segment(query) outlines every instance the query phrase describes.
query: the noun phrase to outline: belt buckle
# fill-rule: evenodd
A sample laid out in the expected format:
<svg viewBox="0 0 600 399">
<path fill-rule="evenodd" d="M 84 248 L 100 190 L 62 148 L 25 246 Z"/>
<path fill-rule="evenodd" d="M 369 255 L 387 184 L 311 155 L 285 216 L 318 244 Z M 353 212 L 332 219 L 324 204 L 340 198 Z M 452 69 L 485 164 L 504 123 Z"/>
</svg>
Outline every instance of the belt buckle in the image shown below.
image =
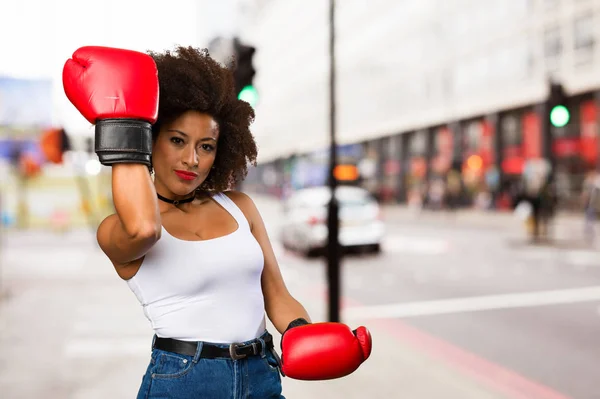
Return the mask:
<svg viewBox="0 0 600 399">
<path fill-rule="evenodd" d="M 237 360 L 245 358 L 248 355 L 244 354 L 238 354 L 237 352 L 237 348 L 241 345 L 238 343 L 231 343 L 229 346 L 229 353 L 231 357 L 233 360 Z"/>
</svg>

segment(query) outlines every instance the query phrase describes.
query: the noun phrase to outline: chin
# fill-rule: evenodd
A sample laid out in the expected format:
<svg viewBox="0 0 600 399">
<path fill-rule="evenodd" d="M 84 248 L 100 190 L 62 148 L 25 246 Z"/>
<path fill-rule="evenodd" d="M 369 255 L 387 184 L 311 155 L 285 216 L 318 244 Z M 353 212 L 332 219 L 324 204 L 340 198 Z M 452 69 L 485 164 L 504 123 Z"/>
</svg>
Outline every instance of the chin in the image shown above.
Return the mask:
<svg viewBox="0 0 600 399">
<path fill-rule="evenodd" d="M 181 196 L 185 196 L 195 191 L 198 186 L 198 185 L 195 184 L 193 185 L 190 184 L 185 187 L 178 190 L 177 190 L 176 194 Z"/>
<path fill-rule="evenodd" d="M 189 184 L 181 183 L 178 182 L 169 186 L 168 187 L 169 191 L 175 195 L 178 196 L 185 196 L 189 194 L 194 191 L 198 186 L 198 185 L 192 182 L 188 183 Z"/>
</svg>

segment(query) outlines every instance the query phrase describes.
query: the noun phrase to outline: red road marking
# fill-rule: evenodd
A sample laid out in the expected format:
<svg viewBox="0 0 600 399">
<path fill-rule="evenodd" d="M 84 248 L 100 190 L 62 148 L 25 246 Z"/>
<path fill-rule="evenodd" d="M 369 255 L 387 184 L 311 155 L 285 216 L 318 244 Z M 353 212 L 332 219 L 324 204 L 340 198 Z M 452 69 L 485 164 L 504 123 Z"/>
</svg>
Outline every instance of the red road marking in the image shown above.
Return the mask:
<svg viewBox="0 0 600 399">
<path fill-rule="evenodd" d="M 372 320 L 368 324 L 376 324 L 405 344 L 409 343 L 432 356 L 443 360 L 463 373 L 514 399 L 572 399 L 540 383 L 531 380 L 517 373 L 467 351 L 439 338 L 417 329 L 397 319 L 389 319 L 387 320 Z"/>
<path fill-rule="evenodd" d="M 452 366 L 456 369 L 483 384 L 513 399 L 572 399 L 572 398 L 556 391 L 551 388 L 522 376 L 516 372 L 501 366 L 441 339 L 409 325 L 399 319 L 374 319 L 364 324 L 377 325 L 404 344 L 409 344 L 430 355 Z M 356 301 L 348 298 L 342 298 L 341 305 L 342 309 L 349 307 L 365 306 Z M 320 294 L 327 299 L 327 289 L 319 289 Z M 374 347 L 377 347 L 377 338 L 373 337 Z"/>
</svg>

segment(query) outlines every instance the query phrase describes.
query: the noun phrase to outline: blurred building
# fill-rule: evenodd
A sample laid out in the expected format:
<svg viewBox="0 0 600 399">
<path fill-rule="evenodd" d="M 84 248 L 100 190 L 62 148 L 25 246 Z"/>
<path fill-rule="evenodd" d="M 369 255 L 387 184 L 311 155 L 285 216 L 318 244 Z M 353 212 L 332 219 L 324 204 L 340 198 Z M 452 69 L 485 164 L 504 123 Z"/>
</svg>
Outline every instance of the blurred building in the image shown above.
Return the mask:
<svg viewBox="0 0 600 399">
<path fill-rule="evenodd" d="M 66 228 L 89 224 L 93 216 L 95 224 L 99 217 L 107 213 L 111 206 L 108 202 L 110 198 L 110 176 L 104 167 L 105 173 L 99 174 L 102 169 L 92 153 L 90 137 L 69 134 L 71 149 L 66 155 L 63 164 L 55 165 L 48 162 L 43 155 L 40 144 L 40 134 L 53 126 L 52 79 L 28 79 L 8 77 L 0 77 L 0 227 L 51 227 Z"/>
<path fill-rule="evenodd" d="M 361 145 L 365 173 L 360 180 L 384 200 L 405 201 L 410 192 L 423 190 L 433 178 L 447 178 L 450 169 L 460 174 L 468 197 L 481 190 L 498 192 L 523 176 L 530 162 L 543 158 L 551 159 L 565 198 L 577 196 L 585 171 L 598 164 L 598 112 L 600 81 L 600 0 L 506 0 L 502 1 L 446 0 L 346 0 L 336 2 L 338 138 L 342 145 Z M 240 35 L 256 47 L 256 85 L 260 94 L 254 131 L 259 141 L 261 168 L 281 171 L 277 184 L 286 179 L 284 173 L 328 146 L 328 2 L 245 0 L 245 22 Z M 570 122 L 564 127 L 551 129 L 550 145 L 543 146 L 546 119 L 543 104 L 548 95 L 548 82 L 550 78 L 562 83 L 569 97 Z M 260 182 L 260 168 L 250 178 Z"/>
</svg>

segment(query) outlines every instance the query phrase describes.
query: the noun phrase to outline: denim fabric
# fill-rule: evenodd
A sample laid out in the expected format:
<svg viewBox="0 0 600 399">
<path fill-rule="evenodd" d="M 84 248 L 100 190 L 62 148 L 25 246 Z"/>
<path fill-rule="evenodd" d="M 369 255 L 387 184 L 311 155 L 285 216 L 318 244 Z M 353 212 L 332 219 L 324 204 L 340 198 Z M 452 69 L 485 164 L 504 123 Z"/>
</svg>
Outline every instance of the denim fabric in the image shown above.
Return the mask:
<svg viewBox="0 0 600 399">
<path fill-rule="evenodd" d="M 257 398 L 264 399 L 271 398 L 286 399 L 281 394 L 282 388 L 277 359 L 271 350 L 265 349 L 260 355 L 252 356 L 237 360 L 227 359 L 214 359 L 200 358 L 201 345 L 200 343 L 195 356 L 187 356 L 156 349 L 152 351 L 150 363 L 143 378 L 137 399 L 204 399 L 244 399 Z M 265 332 L 260 338 L 242 343 L 246 344 L 264 339 L 269 333 Z M 218 345 L 227 349 L 229 345 Z"/>
</svg>

